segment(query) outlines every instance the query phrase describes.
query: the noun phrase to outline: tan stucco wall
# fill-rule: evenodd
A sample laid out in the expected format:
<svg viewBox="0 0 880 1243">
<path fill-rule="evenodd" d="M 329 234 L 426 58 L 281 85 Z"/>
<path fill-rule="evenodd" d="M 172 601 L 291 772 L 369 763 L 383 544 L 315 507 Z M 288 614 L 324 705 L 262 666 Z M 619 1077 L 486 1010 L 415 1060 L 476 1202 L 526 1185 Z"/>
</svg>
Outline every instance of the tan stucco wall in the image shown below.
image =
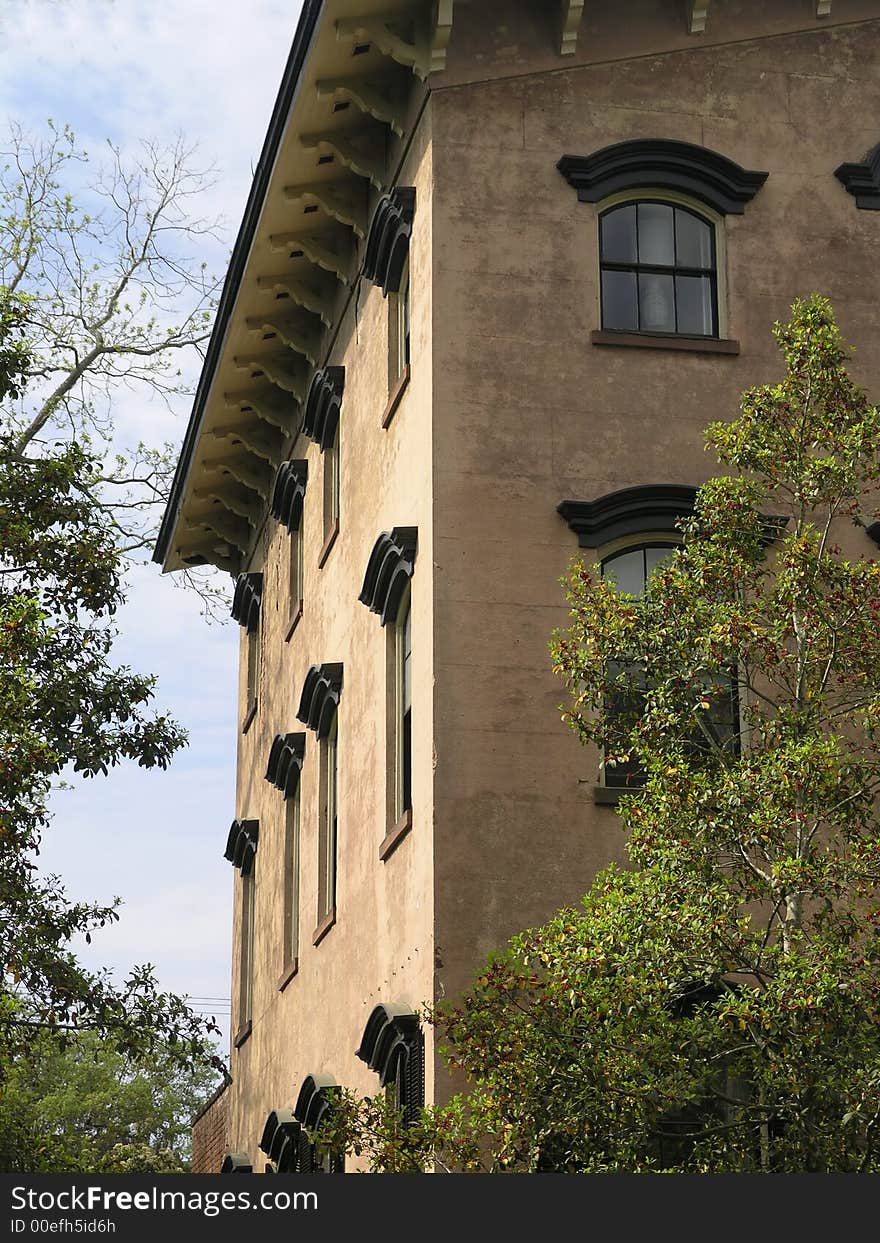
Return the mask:
<svg viewBox="0 0 880 1243">
<path fill-rule="evenodd" d="M 372 1094 L 380 1089 L 377 1078 L 355 1055 L 368 1016 L 376 1003 L 405 1002 L 417 1008 L 432 996 L 432 763 L 430 729 L 432 702 L 431 324 L 430 133 L 427 117 L 417 131 L 398 180 L 417 188 L 418 205 L 411 244 L 412 300 L 412 377 L 387 431 L 380 426 L 388 397 L 388 305 L 380 290 L 362 280 L 359 297 L 352 300 L 326 363 L 346 367 L 341 417 L 341 513 L 339 534 L 322 568 L 317 565 L 323 542 L 323 458 L 316 444 L 300 436 L 290 456 L 308 459 L 309 473 L 304 505 L 304 615 L 287 642 L 289 534 L 270 519 L 250 569 L 264 571 L 259 698 L 256 717 L 240 743 L 236 816 L 259 819 L 253 1023 L 251 1036 L 233 1053 L 229 1143 L 250 1152 L 259 1171 L 265 1160 L 256 1147 L 269 1111 L 294 1105 L 301 1082 L 309 1073 L 329 1073 L 341 1084 Z M 385 744 L 386 634 L 377 617 L 357 600 L 375 538 L 395 526 L 418 526 L 419 545 L 412 585 L 413 681 L 413 829 L 384 863 L 378 848 L 387 832 Z M 311 665 L 340 661 L 345 665 L 338 717 L 339 754 L 337 920 L 317 946 L 311 942 L 317 919 L 318 741 L 295 717 L 304 680 Z M 298 974 L 282 990 L 284 799 L 263 777 L 274 735 L 294 731 L 308 733 L 301 789 L 300 957 Z M 237 1017 L 240 882 L 236 873 L 233 981 L 233 1025 Z M 245 716 L 244 675 L 246 638 L 242 631 L 239 719 Z"/>
<path fill-rule="evenodd" d="M 578 546 L 555 506 L 640 483 L 699 482 L 714 471 L 700 435 L 709 419 L 734 414 L 741 389 L 779 374 L 769 329 L 795 296 L 818 288 L 834 300 L 844 331 L 859 349 L 854 372 L 875 394 L 880 388 L 874 345 L 880 213 L 859 211 L 832 173 L 841 160 L 858 160 L 880 137 L 880 5 L 849 0 L 850 25 L 812 21 L 809 3 L 712 5 L 710 37 L 695 41 L 682 33 L 681 6 L 641 0 L 611 28 L 611 0 L 589 5 L 577 54 L 570 64 L 548 50 L 542 6 L 526 0 L 460 4 L 447 72 L 438 76 L 397 182 L 417 185 L 418 199 L 412 245 L 412 379 L 388 431 L 379 429 L 387 394 L 387 303 L 363 281 L 326 362 L 347 367 L 342 416 L 341 532 L 322 570 L 322 461 L 316 445 L 301 438 L 291 454 L 310 461 L 305 510 L 305 610 L 293 637 L 286 643 L 288 536 L 270 520 L 251 569 L 265 572 L 259 709 L 240 746 L 236 816 L 260 820 L 253 1032 L 232 1057 L 229 1142 L 263 1164 L 256 1145 L 269 1110 L 292 1105 L 304 1076 L 321 1071 L 356 1089 L 373 1093 L 378 1081 L 354 1055 L 367 1015 L 378 1001 L 421 1002 L 459 991 L 481 959 L 514 932 L 583 894 L 599 866 L 624 854 L 616 812 L 593 803 L 596 762 L 558 718 L 564 689 L 551 673 L 546 641 L 566 619 L 560 579 Z M 741 343 L 738 358 L 592 346 L 588 334 L 599 326 L 596 209 L 578 198 L 554 167 L 561 154 L 587 154 L 615 141 L 638 137 L 676 138 L 706 145 L 771 176 L 742 216 L 727 216 L 728 335 Z M 263 778 L 273 735 L 303 728 L 294 718 L 308 667 L 341 660 L 338 923 L 315 948 L 318 792 L 317 743 L 309 732 L 302 781 L 300 970 L 281 992 L 281 970 L 283 799 Z M 377 856 L 386 825 L 386 633 L 356 598 L 375 538 L 396 525 L 418 525 L 419 548 L 413 587 L 414 691 L 413 830 L 385 864 Z M 433 1058 L 428 1031 L 427 1099 L 447 1085 Z M 875 546 L 854 532 L 853 552 L 871 555 Z M 232 991 L 234 1016 L 238 997 L 237 958 Z"/>
<path fill-rule="evenodd" d="M 577 551 L 577 538 L 555 511 L 563 498 L 590 500 L 622 487 L 650 483 L 699 483 L 716 469 L 702 448 L 702 430 L 711 419 L 735 415 L 741 390 L 780 374 L 769 327 L 797 295 L 817 290 L 833 298 L 845 334 L 858 350 L 853 371 L 876 395 L 880 390 L 876 348 L 880 212 L 860 211 L 832 173 L 843 160 L 859 160 L 880 138 L 880 10 L 853 4 L 853 16 L 875 13 L 873 23 L 832 28 L 811 21 L 810 5 L 782 5 L 782 27 L 809 26 L 803 33 L 767 38 L 766 5 L 712 5 L 711 28 L 739 41 L 723 47 L 681 37 L 679 5 L 634 5 L 629 27 L 618 21 L 616 43 L 595 48 L 612 63 L 568 67 L 527 54 L 537 7 L 489 2 L 478 21 L 477 6 L 465 8 L 448 74 L 434 89 L 434 333 L 435 841 L 437 995 L 456 993 L 488 950 L 584 893 L 598 867 L 623 854 L 616 810 L 593 803 L 598 757 L 582 749 L 557 712 L 564 688 L 550 670 L 546 641 L 567 618 L 559 579 Z M 563 153 L 587 155 L 613 142 L 641 137 L 673 138 L 705 145 L 771 176 L 742 216 L 727 216 L 728 335 L 741 343 L 739 357 L 590 345 L 590 331 L 599 328 L 597 208 L 581 202 L 554 166 Z M 850 534 L 854 553 L 872 556 L 877 548 L 864 534 Z M 687 50 L 644 56 L 645 47 L 680 45 Z M 592 5 L 599 29 L 610 6 Z M 651 8 L 651 23 L 643 28 L 638 14 Z M 582 36 L 577 60 L 592 53 Z M 628 38 L 634 59 L 621 58 Z M 491 23 L 504 10 L 506 26 Z"/>
</svg>

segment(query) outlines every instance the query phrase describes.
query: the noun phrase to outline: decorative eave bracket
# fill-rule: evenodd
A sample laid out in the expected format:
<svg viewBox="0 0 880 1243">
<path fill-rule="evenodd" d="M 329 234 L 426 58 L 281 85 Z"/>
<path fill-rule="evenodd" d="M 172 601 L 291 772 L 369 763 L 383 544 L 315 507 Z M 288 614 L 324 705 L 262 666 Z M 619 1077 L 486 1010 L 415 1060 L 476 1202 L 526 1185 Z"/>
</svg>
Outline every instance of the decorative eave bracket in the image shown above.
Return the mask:
<svg viewBox="0 0 880 1243">
<path fill-rule="evenodd" d="M 341 18 L 336 23 L 337 40 L 345 42 L 371 43 L 383 54 L 410 70 L 424 82 L 431 73 L 444 71 L 446 64 L 446 56 L 453 25 L 454 0 L 433 0 L 432 4 L 423 3 L 417 12 L 408 9 L 382 14 Z"/>
<path fill-rule="evenodd" d="M 277 337 L 290 350 L 303 356 L 311 365 L 317 365 L 320 354 L 321 332 L 310 330 L 296 321 L 270 315 L 246 318 L 246 327 L 249 332 L 263 339 Z"/>
<path fill-rule="evenodd" d="M 385 183 L 386 147 L 386 135 L 384 129 L 379 126 L 353 131 L 328 131 L 301 135 L 300 142 L 304 150 L 313 150 L 332 155 L 345 167 L 357 175 L 369 180 L 380 191 Z"/>
<path fill-rule="evenodd" d="M 368 190 L 362 183 L 347 180 L 333 182 L 313 183 L 285 186 L 284 191 L 285 200 L 291 205 L 302 204 L 304 213 L 311 208 L 317 208 L 327 216 L 350 228 L 362 239 L 366 236 L 368 224 Z"/>
<path fill-rule="evenodd" d="M 233 367 L 246 373 L 253 379 L 265 377 L 288 397 L 280 404 L 263 399 L 262 404 L 266 414 L 253 403 L 253 408 L 263 420 L 281 429 L 288 435 L 292 434 L 297 422 L 296 412 L 291 410 L 291 405 L 303 401 L 306 395 L 308 384 L 308 366 L 297 367 L 295 356 L 289 353 L 269 355 L 238 355 L 233 357 Z M 296 400 L 291 404 L 290 396 Z"/>
<path fill-rule="evenodd" d="M 321 282 L 316 285 L 309 284 L 289 273 L 260 275 L 256 279 L 256 287 L 260 290 L 286 294 L 295 303 L 319 318 L 328 329 L 332 324 L 333 300 L 336 284 L 334 280 L 332 289 L 327 281 Z"/>
<path fill-rule="evenodd" d="M 353 249 L 348 231 L 343 237 L 336 236 L 329 239 L 320 235 L 292 232 L 271 235 L 269 239 L 270 246 L 274 251 L 286 253 L 290 258 L 305 258 L 311 263 L 332 274 L 343 284 L 350 284 L 349 274 L 353 253 Z M 338 242 L 336 246 L 330 245 L 328 241 Z"/>
<path fill-rule="evenodd" d="M 318 97 L 351 104 L 363 114 L 389 126 L 397 136 L 402 138 L 405 134 L 406 100 L 403 92 L 389 92 L 382 88 L 387 85 L 381 78 L 377 81 L 369 77 L 346 77 L 317 81 L 316 86 Z"/>
</svg>

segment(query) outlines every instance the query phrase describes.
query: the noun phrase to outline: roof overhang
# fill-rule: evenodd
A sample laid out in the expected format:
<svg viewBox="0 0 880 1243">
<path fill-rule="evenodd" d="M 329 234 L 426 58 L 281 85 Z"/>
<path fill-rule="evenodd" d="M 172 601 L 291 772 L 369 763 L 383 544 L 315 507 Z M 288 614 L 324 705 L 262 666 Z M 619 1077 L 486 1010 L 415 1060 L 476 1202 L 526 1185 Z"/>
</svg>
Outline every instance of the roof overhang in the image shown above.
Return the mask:
<svg viewBox="0 0 880 1243">
<path fill-rule="evenodd" d="M 208 563 L 237 575 L 245 566 L 272 496 L 276 468 L 286 459 L 299 431 L 313 373 L 324 365 L 360 272 L 371 215 L 382 196 L 394 185 L 408 139 L 423 107 L 428 75 L 444 68 L 455 0 L 305 0 L 233 253 L 154 555 L 166 572 Z"/>
</svg>

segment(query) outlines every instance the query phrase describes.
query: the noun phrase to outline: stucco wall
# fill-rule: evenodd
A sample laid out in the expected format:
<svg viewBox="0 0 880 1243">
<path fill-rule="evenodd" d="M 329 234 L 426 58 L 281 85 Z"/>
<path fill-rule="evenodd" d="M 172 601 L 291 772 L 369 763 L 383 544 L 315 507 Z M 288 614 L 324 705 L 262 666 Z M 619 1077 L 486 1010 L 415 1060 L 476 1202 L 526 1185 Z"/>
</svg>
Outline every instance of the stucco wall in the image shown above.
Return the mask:
<svg viewBox="0 0 880 1243">
<path fill-rule="evenodd" d="M 232 1054 L 230 1143 L 250 1152 L 258 1171 L 265 1161 L 256 1146 L 269 1111 L 294 1105 L 302 1079 L 313 1073 L 331 1074 L 340 1084 L 375 1094 L 379 1081 L 355 1055 L 368 1016 L 376 1003 L 405 1002 L 417 1009 L 432 993 L 432 763 L 430 729 L 433 676 L 431 610 L 432 570 L 431 453 L 431 164 L 429 119 L 423 119 L 409 150 L 398 182 L 417 187 L 417 204 L 412 240 L 411 379 L 387 431 L 381 425 L 388 398 L 388 301 L 365 280 L 351 303 L 326 363 L 346 367 L 341 415 L 341 510 L 339 534 L 322 568 L 318 564 L 323 543 L 323 459 L 317 445 L 301 435 L 290 456 L 308 459 L 309 474 L 304 503 L 304 615 L 287 641 L 289 533 L 270 519 L 250 569 L 264 571 L 259 694 L 256 718 L 240 741 L 236 816 L 261 822 L 257 862 L 253 1032 Z M 419 544 L 412 586 L 413 682 L 413 828 L 383 863 L 378 848 L 387 832 L 385 743 L 386 635 L 376 616 L 357 600 L 375 538 L 396 526 L 417 526 Z M 344 668 L 339 714 L 337 922 L 316 947 L 319 790 L 318 741 L 295 717 L 306 674 L 311 665 L 342 661 Z M 300 957 L 298 973 L 282 988 L 284 799 L 263 777 L 274 735 L 294 731 L 308 733 L 301 787 Z M 233 981 L 233 1024 L 239 995 L 240 881 L 236 875 Z M 243 632 L 240 684 L 240 719 L 245 716 Z"/>
<path fill-rule="evenodd" d="M 485 953 L 584 893 L 598 867 L 623 855 L 617 811 L 592 801 L 598 761 L 559 720 L 563 689 L 550 670 L 547 639 L 567 618 L 559 579 L 578 550 L 577 539 L 555 510 L 562 499 L 591 500 L 618 488 L 647 483 L 701 483 L 717 465 L 703 450 L 702 430 L 711 419 L 735 415 L 741 390 L 780 374 L 770 329 L 796 296 L 818 290 L 832 297 L 846 336 L 858 348 L 853 372 L 876 395 L 880 390 L 876 345 L 880 213 L 859 210 L 832 172 L 844 160 L 859 160 L 880 138 L 880 21 L 833 27 L 811 21 L 810 6 L 774 5 L 776 28 L 807 26 L 804 32 L 767 37 L 766 5 L 712 5 L 711 31 L 732 40 L 726 47 L 683 37 L 679 5 L 634 5 L 609 42 L 609 5 L 588 5 L 590 30 L 605 30 L 603 45 L 582 36 L 577 58 L 607 61 L 569 67 L 528 54 L 539 6 L 498 5 L 465 8 L 448 74 L 434 88 L 434 278 L 435 816 L 437 995 L 456 993 Z M 743 215 L 726 217 L 728 335 L 741 343 L 738 357 L 592 345 L 589 332 L 599 327 L 597 207 L 581 201 L 554 166 L 563 154 L 587 155 L 615 141 L 645 137 L 677 139 L 707 146 L 770 177 Z M 877 554 L 865 534 L 846 534 L 856 554 Z M 663 45 L 680 50 L 644 55 Z"/>
</svg>

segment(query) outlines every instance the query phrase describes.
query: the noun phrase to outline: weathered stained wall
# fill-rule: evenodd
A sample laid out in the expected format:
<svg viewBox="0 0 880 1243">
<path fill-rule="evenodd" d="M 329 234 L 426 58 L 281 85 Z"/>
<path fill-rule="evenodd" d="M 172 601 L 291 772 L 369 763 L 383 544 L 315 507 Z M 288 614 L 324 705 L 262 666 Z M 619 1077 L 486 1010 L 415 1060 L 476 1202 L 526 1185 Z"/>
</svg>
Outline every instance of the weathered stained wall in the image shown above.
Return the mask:
<svg viewBox="0 0 880 1243">
<path fill-rule="evenodd" d="M 423 119 L 397 181 L 417 188 L 417 203 L 410 252 L 412 280 L 412 363 L 410 380 L 387 431 L 381 426 L 389 395 L 388 356 L 389 303 L 365 280 L 352 300 L 326 364 L 346 367 L 341 419 L 341 510 L 339 534 L 322 567 L 318 563 L 324 541 L 322 456 L 316 444 L 300 435 L 290 456 L 309 460 L 304 509 L 304 615 L 287 641 L 289 534 L 270 518 L 251 568 L 264 572 L 258 713 L 240 741 L 236 816 L 260 819 L 260 838 L 257 856 L 254 1005 L 251 1035 L 232 1054 L 230 1144 L 249 1152 L 259 1172 L 265 1160 L 256 1147 L 269 1111 L 294 1105 L 302 1080 L 311 1073 L 330 1074 L 341 1084 L 372 1094 L 380 1088 L 376 1077 L 355 1055 L 368 1016 L 376 1003 L 405 1002 L 417 1008 L 432 994 L 433 906 L 431 713 L 433 676 L 431 610 L 432 571 L 431 454 L 431 165 L 429 120 Z M 413 828 L 384 863 L 377 852 L 387 832 L 385 747 L 386 635 L 376 615 L 357 601 L 368 559 L 378 534 L 398 526 L 418 526 L 419 545 L 412 585 L 413 683 Z M 345 665 L 338 717 L 338 862 L 336 923 L 316 946 L 319 789 L 318 741 L 295 717 L 306 673 L 312 665 L 340 661 Z M 298 973 L 282 987 L 284 799 L 263 777 L 274 735 L 303 730 L 308 736 L 301 783 L 300 957 Z M 233 1027 L 239 996 L 240 881 L 236 873 L 233 982 Z M 245 717 L 244 633 L 240 683 L 240 718 Z"/>
<path fill-rule="evenodd" d="M 846 337 L 858 348 L 853 372 L 874 394 L 880 393 L 876 340 L 880 212 L 860 211 L 832 173 L 843 160 L 859 160 L 880 138 L 880 10 L 876 4 L 834 5 L 835 15 L 876 19 L 844 26 L 816 23 L 809 4 L 712 4 L 709 38 L 688 40 L 681 30 L 681 5 L 587 5 L 577 59 L 603 63 L 567 66 L 539 51 L 530 54 L 540 6 L 489 2 L 463 8 L 449 71 L 434 88 L 434 264 L 435 842 L 437 995 L 456 993 L 485 954 L 585 891 L 597 869 L 623 852 L 615 808 L 593 804 L 598 756 L 583 750 L 558 715 L 564 689 L 550 670 L 547 639 L 567 618 L 559 579 L 578 550 L 576 538 L 555 510 L 563 498 L 590 500 L 622 487 L 651 483 L 701 483 L 717 465 L 703 451 L 702 430 L 711 419 L 735 415 L 741 390 L 780 374 L 770 329 L 796 296 L 819 290 L 832 298 Z M 649 137 L 685 140 L 717 150 L 748 168 L 770 170 L 769 180 L 741 216 L 726 217 L 728 337 L 739 340 L 739 356 L 591 345 L 590 331 L 599 328 L 597 206 L 579 201 L 555 166 L 562 154 L 587 155 L 613 142 Z M 877 554 L 866 535 L 847 534 L 857 555 Z"/>
</svg>

